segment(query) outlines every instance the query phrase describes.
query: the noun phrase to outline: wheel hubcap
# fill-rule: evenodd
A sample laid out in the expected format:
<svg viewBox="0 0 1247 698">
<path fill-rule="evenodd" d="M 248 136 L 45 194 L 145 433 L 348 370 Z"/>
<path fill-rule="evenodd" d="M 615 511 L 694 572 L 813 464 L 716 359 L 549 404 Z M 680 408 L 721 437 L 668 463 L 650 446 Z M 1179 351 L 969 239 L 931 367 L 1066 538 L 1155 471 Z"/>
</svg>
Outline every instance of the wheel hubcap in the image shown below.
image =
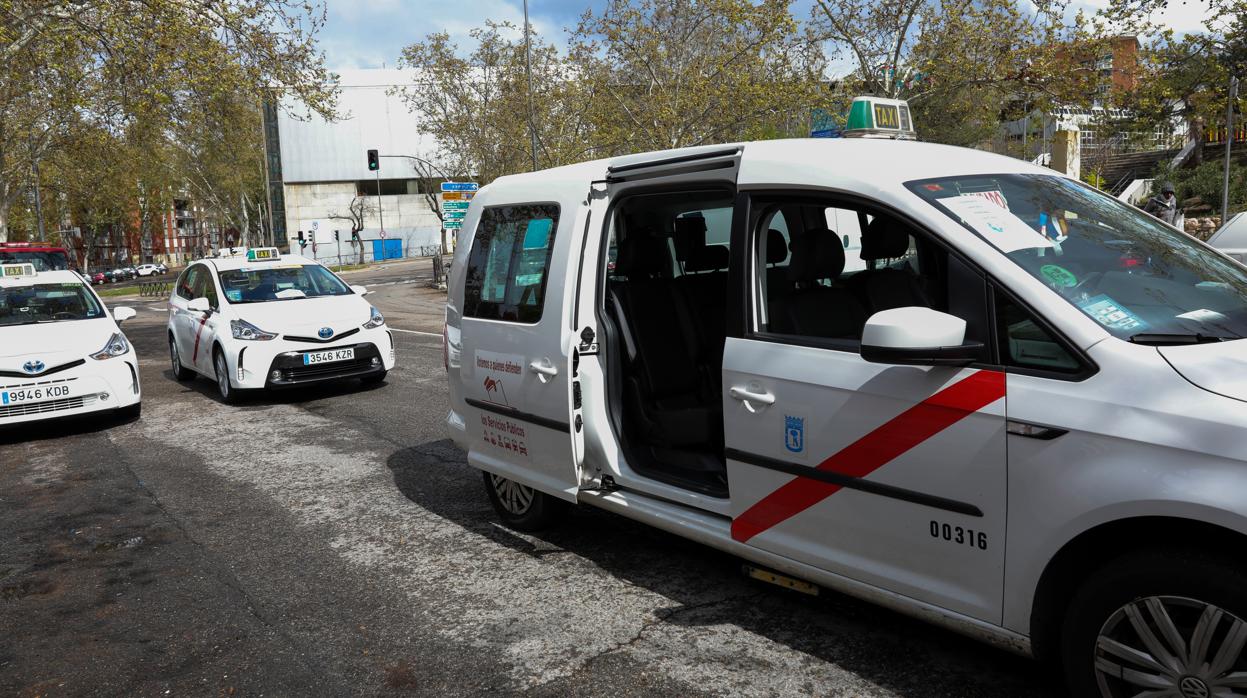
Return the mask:
<svg viewBox="0 0 1247 698">
<path fill-rule="evenodd" d="M 217 378 L 220 391 L 223 396 L 227 396 L 230 390 L 228 374 L 227 370 L 224 364 L 224 360 L 223 355 L 218 354 L 215 363 Z"/>
<path fill-rule="evenodd" d="M 534 489 L 496 475 L 491 475 L 491 481 L 496 494 L 504 509 L 509 513 L 517 516 L 526 513 L 531 506 L 534 498 Z"/>
<path fill-rule="evenodd" d="M 1214 605 L 1186 597 L 1153 596 L 1138 599 L 1118 609 L 1101 628 L 1095 649 L 1095 672 L 1101 695 L 1110 698 L 1141 695 L 1174 698 L 1201 698 L 1247 696 L 1247 665 L 1243 652 L 1247 639 L 1247 622 Z"/>
</svg>

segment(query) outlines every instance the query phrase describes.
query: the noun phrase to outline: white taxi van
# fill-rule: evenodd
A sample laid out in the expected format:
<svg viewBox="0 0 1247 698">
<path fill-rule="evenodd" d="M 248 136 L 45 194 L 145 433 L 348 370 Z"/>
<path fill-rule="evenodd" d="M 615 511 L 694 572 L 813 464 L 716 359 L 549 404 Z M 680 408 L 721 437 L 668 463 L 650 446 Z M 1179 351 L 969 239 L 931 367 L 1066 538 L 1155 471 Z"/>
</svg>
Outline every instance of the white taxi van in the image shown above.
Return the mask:
<svg viewBox="0 0 1247 698">
<path fill-rule="evenodd" d="M 137 356 L 118 324 L 136 315 L 131 307 L 116 307 L 110 315 L 100 298 L 78 273 L 68 270 L 38 272 L 32 263 L 0 265 L 0 426 L 111 410 L 122 418 L 137 418 L 141 410 L 141 392 Z"/>
<path fill-rule="evenodd" d="M 364 300 L 367 288 L 350 285 L 320 263 L 295 255 L 283 255 L 275 248 L 223 250 L 221 256 L 199 260 L 186 267 L 175 283 L 168 302 L 168 339 L 173 375 L 179 380 L 190 380 L 198 373 L 214 379 L 223 402 L 234 402 L 242 391 L 283 388 L 356 377 L 365 383 L 381 383 L 395 364 L 394 342 L 381 312 Z"/>
<path fill-rule="evenodd" d="M 772 141 L 637 155 L 497 179 L 473 198 L 450 278 L 445 331 L 451 407 L 447 423 L 505 523 L 526 530 L 549 523 L 570 503 L 596 506 L 722 549 L 773 571 L 870 600 L 1061 666 L 1075 695 L 1232 695 L 1247 689 L 1247 339 L 1247 270 L 1205 245 L 1077 181 L 1011 158 L 939 145 L 861 139 Z M 859 269 L 852 272 L 828 210 L 860 227 Z"/>
</svg>

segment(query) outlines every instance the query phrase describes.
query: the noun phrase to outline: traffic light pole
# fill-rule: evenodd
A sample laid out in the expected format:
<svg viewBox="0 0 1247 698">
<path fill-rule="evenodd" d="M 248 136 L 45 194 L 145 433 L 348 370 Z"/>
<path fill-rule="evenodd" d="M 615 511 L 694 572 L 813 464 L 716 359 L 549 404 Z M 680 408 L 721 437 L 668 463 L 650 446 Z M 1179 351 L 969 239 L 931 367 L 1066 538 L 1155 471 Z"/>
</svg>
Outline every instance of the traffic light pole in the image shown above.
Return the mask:
<svg viewBox="0 0 1247 698">
<path fill-rule="evenodd" d="M 378 200 L 378 211 L 381 234 L 382 239 L 384 239 L 384 234 L 385 230 L 384 226 L 383 209 L 381 194 L 381 188 L 379 176 L 379 166 L 376 171 L 377 196 Z"/>
</svg>

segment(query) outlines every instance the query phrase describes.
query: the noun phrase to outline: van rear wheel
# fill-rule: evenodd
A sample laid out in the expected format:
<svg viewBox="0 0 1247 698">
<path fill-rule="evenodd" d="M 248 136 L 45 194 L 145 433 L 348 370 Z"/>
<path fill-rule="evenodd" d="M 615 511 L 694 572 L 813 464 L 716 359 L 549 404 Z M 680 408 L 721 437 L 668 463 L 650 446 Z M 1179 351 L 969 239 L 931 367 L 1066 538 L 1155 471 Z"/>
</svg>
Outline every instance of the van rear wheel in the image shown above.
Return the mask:
<svg viewBox="0 0 1247 698">
<path fill-rule="evenodd" d="M 561 500 L 509 479 L 484 471 L 484 481 L 490 501 L 498 515 L 508 527 L 521 531 L 532 532 L 551 527 L 565 517 L 571 506 L 567 501 Z"/>
<path fill-rule="evenodd" d="M 1210 556 L 1173 550 L 1127 555 L 1095 572 L 1077 592 L 1066 613 L 1061 644 L 1065 673 L 1072 695 L 1110 697 L 1142 695 L 1162 695 L 1186 698 L 1237 695 L 1247 693 L 1247 574 L 1239 565 Z"/>
</svg>

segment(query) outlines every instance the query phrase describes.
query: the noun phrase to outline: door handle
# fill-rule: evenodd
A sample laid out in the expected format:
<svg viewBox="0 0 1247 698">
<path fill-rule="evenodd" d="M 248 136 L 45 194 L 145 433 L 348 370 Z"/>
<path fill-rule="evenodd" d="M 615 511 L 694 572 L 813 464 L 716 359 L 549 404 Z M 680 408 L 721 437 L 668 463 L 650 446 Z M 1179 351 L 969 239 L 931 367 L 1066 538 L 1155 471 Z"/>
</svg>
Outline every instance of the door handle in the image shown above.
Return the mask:
<svg viewBox="0 0 1247 698">
<path fill-rule="evenodd" d="M 769 405 L 774 404 L 776 398 L 771 392 L 753 392 L 744 387 L 738 386 L 734 386 L 729 389 L 729 395 L 733 398 L 745 402 L 750 402 L 765 405 Z"/>
<path fill-rule="evenodd" d="M 558 375 L 558 369 L 547 360 L 543 360 L 530 363 L 530 369 L 538 375 L 538 380 L 544 384 L 554 377 Z"/>
</svg>

